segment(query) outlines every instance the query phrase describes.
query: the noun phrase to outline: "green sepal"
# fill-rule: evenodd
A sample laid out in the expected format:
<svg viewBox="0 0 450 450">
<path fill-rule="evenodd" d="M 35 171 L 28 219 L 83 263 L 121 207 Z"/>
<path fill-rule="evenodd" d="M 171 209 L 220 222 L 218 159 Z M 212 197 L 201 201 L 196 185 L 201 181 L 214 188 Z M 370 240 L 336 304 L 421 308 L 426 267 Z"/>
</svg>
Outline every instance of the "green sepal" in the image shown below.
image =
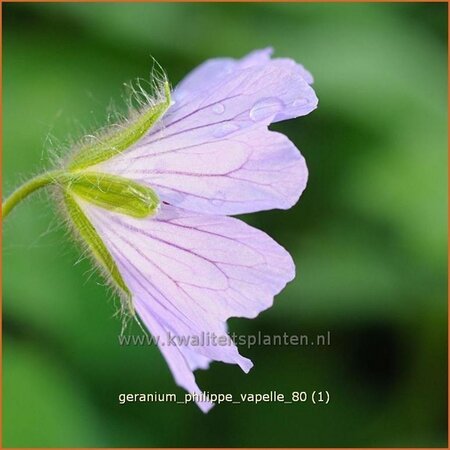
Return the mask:
<svg viewBox="0 0 450 450">
<path fill-rule="evenodd" d="M 118 130 L 111 131 L 104 137 L 101 136 L 96 138 L 96 142 L 88 144 L 80 148 L 68 165 L 67 169 L 73 171 L 78 171 L 97 164 L 109 159 L 117 154 L 122 152 L 130 147 L 140 139 L 157 121 L 167 110 L 171 103 L 171 99 L 169 83 L 166 81 L 164 84 L 164 99 L 160 102 L 143 111 L 134 119 L 132 119 Z"/>
<path fill-rule="evenodd" d="M 64 191 L 64 202 L 69 216 L 75 229 L 79 232 L 80 237 L 88 246 L 94 257 L 101 265 L 104 270 L 110 277 L 125 298 L 130 312 L 134 315 L 134 309 L 131 302 L 131 294 L 118 269 L 111 255 L 94 227 L 82 210 L 72 195 L 68 191 Z"/>
<path fill-rule="evenodd" d="M 144 218 L 156 213 L 159 205 L 159 199 L 155 192 L 150 188 L 139 184 L 131 180 L 114 175 L 85 171 L 87 172 L 67 173 L 62 183 L 66 190 L 91 203 L 108 210 L 138 218 Z"/>
</svg>

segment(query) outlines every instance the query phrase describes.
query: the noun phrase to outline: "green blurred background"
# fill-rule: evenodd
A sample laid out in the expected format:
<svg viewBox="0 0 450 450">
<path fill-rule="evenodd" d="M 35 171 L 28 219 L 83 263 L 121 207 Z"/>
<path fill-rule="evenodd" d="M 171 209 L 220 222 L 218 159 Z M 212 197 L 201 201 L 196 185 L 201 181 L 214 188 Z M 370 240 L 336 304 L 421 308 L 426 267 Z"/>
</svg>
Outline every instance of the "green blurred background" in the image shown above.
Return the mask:
<svg viewBox="0 0 450 450">
<path fill-rule="evenodd" d="M 4 224 L 3 275 L 3 445 L 8 447 L 131 446 L 447 446 L 447 321 L 447 4 L 65 4 L 3 4 L 3 194 L 28 177 L 51 165 L 52 156 L 82 132 L 106 123 L 111 102 L 124 111 L 122 84 L 139 76 L 147 79 L 154 58 L 165 68 L 173 85 L 204 59 L 219 56 L 239 57 L 256 48 L 273 45 L 277 55 L 295 58 L 313 72 L 320 108 L 307 117 L 276 125 L 296 143 L 306 157 L 310 171 L 309 185 L 298 205 L 289 211 L 275 211 L 246 216 L 245 220 L 266 231 L 290 250 L 297 264 L 298 276 L 275 301 L 275 306 L 254 321 L 232 319 L 230 329 L 242 333 L 319 333 L 331 331 L 330 347 L 284 347 L 241 349 L 256 365 L 247 376 L 236 367 L 218 363 L 196 376 L 205 391 L 233 393 L 327 389 L 332 397 L 329 405 L 222 405 L 205 416 L 193 405 L 133 404 L 119 406 L 117 396 L 121 392 L 184 392 L 176 387 L 165 362 L 155 347 L 119 347 L 117 338 L 122 322 L 113 316 L 117 306 L 87 261 L 76 263 L 80 253 L 67 235 L 45 194 L 22 204 Z"/>
</svg>

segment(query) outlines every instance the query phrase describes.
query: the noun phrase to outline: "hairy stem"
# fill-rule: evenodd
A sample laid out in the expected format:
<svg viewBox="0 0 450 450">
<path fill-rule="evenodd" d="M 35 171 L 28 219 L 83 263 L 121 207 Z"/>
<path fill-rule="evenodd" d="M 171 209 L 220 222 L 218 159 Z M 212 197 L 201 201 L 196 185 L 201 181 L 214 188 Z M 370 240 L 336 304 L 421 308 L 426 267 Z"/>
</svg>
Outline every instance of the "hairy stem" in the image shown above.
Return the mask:
<svg viewBox="0 0 450 450">
<path fill-rule="evenodd" d="M 5 218 L 11 211 L 14 207 L 29 195 L 41 188 L 58 182 L 60 177 L 65 174 L 63 173 L 65 172 L 57 170 L 58 171 L 51 171 L 37 176 L 28 181 L 18 188 L 3 202 L 2 207 L 2 218 Z"/>
</svg>

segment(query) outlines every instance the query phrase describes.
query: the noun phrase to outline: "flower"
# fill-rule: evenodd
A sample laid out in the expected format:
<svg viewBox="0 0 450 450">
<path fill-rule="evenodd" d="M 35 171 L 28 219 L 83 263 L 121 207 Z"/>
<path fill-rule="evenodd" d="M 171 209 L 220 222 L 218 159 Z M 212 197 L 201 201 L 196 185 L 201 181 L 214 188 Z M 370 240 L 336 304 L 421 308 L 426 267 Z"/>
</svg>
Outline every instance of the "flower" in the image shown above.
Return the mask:
<svg viewBox="0 0 450 450">
<path fill-rule="evenodd" d="M 168 84 L 164 82 L 155 101 L 121 127 L 82 146 L 67 164 L 60 182 L 64 188 L 64 202 L 74 227 L 98 261 L 103 270 L 151 333 L 159 338 L 159 346 L 178 384 L 189 392 L 200 394 L 193 372 L 199 368 L 207 368 L 212 361 L 237 364 L 247 373 L 253 362 L 239 354 L 235 344 L 223 345 L 173 345 L 169 335 L 198 336 L 205 333 L 226 337 L 229 317 L 253 318 L 272 305 L 273 299 L 295 275 L 294 263 L 287 251 L 264 233 L 231 216 L 275 208 L 288 209 L 296 203 L 306 185 L 307 171 L 304 159 L 291 141 L 282 134 L 267 130 L 271 123 L 306 115 L 317 107 L 317 98 L 311 86 L 312 77 L 302 66 L 289 59 L 271 59 L 271 48 L 253 52 L 239 60 L 224 58 L 206 61 L 185 78 L 175 89 L 171 100 Z M 199 400 L 199 407 L 206 412 L 213 404 Z"/>
</svg>

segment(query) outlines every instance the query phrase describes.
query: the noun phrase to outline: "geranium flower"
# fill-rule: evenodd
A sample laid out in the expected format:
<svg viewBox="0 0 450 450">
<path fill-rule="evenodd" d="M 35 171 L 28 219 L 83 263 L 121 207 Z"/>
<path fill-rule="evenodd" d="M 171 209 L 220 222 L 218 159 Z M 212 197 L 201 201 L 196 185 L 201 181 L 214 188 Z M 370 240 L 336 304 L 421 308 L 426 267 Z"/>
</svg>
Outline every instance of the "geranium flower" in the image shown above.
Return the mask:
<svg viewBox="0 0 450 450">
<path fill-rule="evenodd" d="M 131 311 L 135 311 L 150 332 L 159 339 L 159 347 L 178 384 L 189 392 L 200 394 L 193 372 L 199 368 L 206 369 L 213 360 L 237 364 L 247 373 L 253 362 L 239 354 L 235 345 L 229 339 L 226 345 L 201 345 L 188 337 L 204 335 L 227 336 L 227 319 L 234 317 L 253 318 L 272 305 L 273 299 L 295 275 L 294 263 L 288 252 L 266 234 L 229 215 L 276 209 L 288 209 L 297 202 L 307 183 L 307 170 L 304 159 L 293 143 L 283 134 L 267 130 L 271 123 L 306 115 L 317 107 L 317 98 L 311 86 L 312 77 L 302 66 L 289 59 L 271 59 L 271 48 L 254 52 L 239 60 L 225 58 L 208 60 L 190 74 L 174 89 L 172 101 L 167 82 L 161 82 L 158 96 L 120 126 L 83 143 L 60 170 L 51 173 L 52 181 L 59 185 L 70 222 L 111 283 L 118 291 Z M 173 335 L 186 337 L 181 345 L 173 345 Z M 206 412 L 213 404 L 199 400 L 199 407 Z"/>
</svg>

